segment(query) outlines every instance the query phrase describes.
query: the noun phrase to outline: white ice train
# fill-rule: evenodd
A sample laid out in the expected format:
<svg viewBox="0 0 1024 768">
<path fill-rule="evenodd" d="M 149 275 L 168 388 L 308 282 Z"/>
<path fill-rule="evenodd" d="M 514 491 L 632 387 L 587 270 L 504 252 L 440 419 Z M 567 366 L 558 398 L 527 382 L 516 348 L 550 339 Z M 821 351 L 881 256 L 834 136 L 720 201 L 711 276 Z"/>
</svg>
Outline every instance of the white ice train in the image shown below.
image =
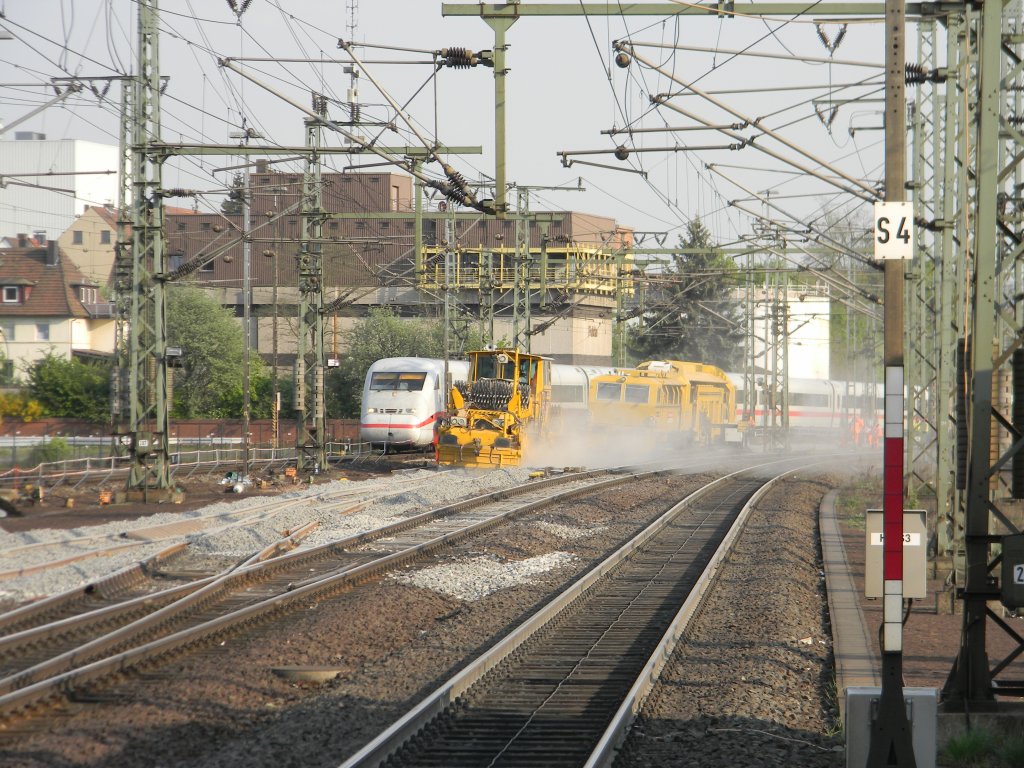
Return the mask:
<svg viewBox="0 0 1024 768">
<path fill-rule="evenodd" d="M 443 360 L 410 357 L 380 359 L 372 364 L 366 374 L 362 396 L 360 427 L 360 439 L 376 447 L 390 450 L 424 448 L 432 444 L 437 418 L 446 410 Z M 449 372 L 453 381 L 464 380 L 468 377 L 468 362 L 453 360 L 449 362 Z"/>
<path fill-rule="evenodd" d="M 816 432 L 845 430 L 857 414 L 867 423 L 882 422 L 884 405 L 882 384 L 873 386 L 860 382 L 846 382 L 833 380 L 802 378 L 790 378 L 788 384 L 790 428 L 800 431 Z M 758 387 L 757 401 L 752 414 L 747 411 L 745 393 L 746 384 L 743 374 L 728 374 L 736 389 L 737 417 L 740 422 L 749 421 L 752 415 L 754 424 L 758 426 L 762 424 L 766 413 L 766 394 L 762 388 Z"/>
<path fill-rule="evenodd" d="M 404 357 L 381 359 L 372 364 L 366 375 L 363 391 L 360 425 L 361 440 L 379 448 L 399 450 L 424 449 L 432 445 L 436 421 L 445 410 L 444 361 L 437 359 Z M 881 386 L 871 387 L 864 384 L 818 379 L 790 378 L 789 383 L 789 421 L 791 429 L 801 432 L 840 432 L 849 428 L 850 420 L 859 414 L 866 423 L 882 419 L 883 398 Z M 553 408 L 561 409 L 567 424 L 571 424 L 574 414 L 586 419 L 589 385 L 592 377 L 613 372 L 616 368 L 556 364 L 551 366 L 551 402 Z M 742 374 L 730 373 L 729 376 L 736 388 L 737 418 L 741 423 L 750 419 L 745 407 L 745 382 Z M 467 361 L 451 360 L 448 364 L 452 382 L 468 378 Z M 761 426 L 765 415 L 765 394 L 760 390 L 753 414 L 754 426 Z"/>
<path fill-rule="evenodd" d="M 432 444 L 436 419 L 445 411 L 444 361 L 439 359 L 401 357 L 378 360 L 369 368 L 364 382 L 360 422 L 360 439 L 377 448 L 400 450 L 424 449 Z M 586 414 L 590 377 L 615 370 L 609 367 L 551 365 L 551 402 L 553 407 L 562 409 L 571 418 L 572 413 Z M 468 361 L 450 360 L 448 369 L 453 382 L 468 379 Z"/>
</svg>

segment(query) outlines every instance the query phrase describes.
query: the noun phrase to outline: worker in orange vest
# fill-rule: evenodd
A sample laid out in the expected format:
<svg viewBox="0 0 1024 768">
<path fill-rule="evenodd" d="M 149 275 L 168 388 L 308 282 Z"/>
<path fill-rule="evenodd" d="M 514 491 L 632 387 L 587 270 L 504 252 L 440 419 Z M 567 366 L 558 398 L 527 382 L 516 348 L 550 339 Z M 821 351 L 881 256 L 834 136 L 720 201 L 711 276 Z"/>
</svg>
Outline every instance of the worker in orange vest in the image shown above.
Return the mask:
<svg viewBox="0 0 1024 768">
<path fill-rule="evenodd" d="M 852 428 L 853 442 L 854 446 L 859 446 L 861 443 L 861 436 L 864 429 L 864 422 L 861 416 L 857 414 L 854 419 Z"/>
<path fill-rule="evenodd" d="M 871 434 L 872 440 L 872 444 L 874 447 L 878 447 L 882 444 L 883 434 L 883 427 L 881 421 L 876 421 Z"/>
</svg>

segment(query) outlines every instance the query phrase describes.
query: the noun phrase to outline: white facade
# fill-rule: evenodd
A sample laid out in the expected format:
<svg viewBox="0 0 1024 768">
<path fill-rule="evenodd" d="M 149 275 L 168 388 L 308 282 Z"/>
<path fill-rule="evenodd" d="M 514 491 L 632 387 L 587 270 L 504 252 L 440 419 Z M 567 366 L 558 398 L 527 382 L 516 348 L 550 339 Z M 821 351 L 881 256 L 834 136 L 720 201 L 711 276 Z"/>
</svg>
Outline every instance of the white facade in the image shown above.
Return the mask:
<svg viewBox="0 0 1024 768">
<path fill-rule="evenodd" d="M 0 175 L 5 176 L 6 188 L 0 188 L 0 233 L 7 234 L 45 232 L 50 239 L 55 239 L 68 228 L 87 205 L 117 204 L 117 190 L 118 146 L 72 139 L 48 140 L 12 140 L 6 136 L 0 143 Z M 83 175 L 66 175 L 72 172 Z"/>
<path fill-rule="evenodd" d="M 804 286 L 799 288 L 791 288 L 787 294 L 779 289 L 778 301 L 787 305 L 789 343 L 788 348 L 788 370 L 790 378 L 828 379 L 830 371 L 830 302 L 828 297 L 818 290 Z M 765 339 L 772 340 L 771 323 L 772 309 L 775 293 L 774 289 L 755 289 L 755 303 L 754 354 L 757 367 L 765 366 Z M 770 358 L 767 367 L 771 367 Z"/>
</svg>

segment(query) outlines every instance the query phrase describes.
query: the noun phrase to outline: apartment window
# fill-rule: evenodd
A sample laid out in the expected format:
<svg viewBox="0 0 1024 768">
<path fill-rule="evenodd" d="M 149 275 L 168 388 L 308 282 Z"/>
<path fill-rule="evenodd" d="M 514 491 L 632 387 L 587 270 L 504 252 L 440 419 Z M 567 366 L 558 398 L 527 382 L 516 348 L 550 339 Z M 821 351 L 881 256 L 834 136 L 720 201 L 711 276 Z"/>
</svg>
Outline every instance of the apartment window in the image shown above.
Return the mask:
<svg viewBox="0 0 1024 768">
<path fill-rule="evenodd" d="M 383 229 L 389 229 L 391 226 L 391 222 L 386 220 L 380 222 L 380 228 Z"/>
<path fill-rule="evenodd" d="M 39 323 L 35 325 L 36 333 L 36 341 L 50 341 L 50 326 L 46 323 Z"/>
<path fill-rule="evenodd" d="M 111 232 L 108 230 L 103 230 L 100 234 L 100 243 L 106 245 L 111 244 Z"/>
<path fill-rule="evenodd" d="M 0 361 L 0 384 L 6 385 L 10 385 L 14 383 L 14 361 L 5 359 Z"/>
<path fill-rule="evenodd" d="M 201 225 L 201 229 L 205 231 L 209 231 L 211 228 L 211 223 L 209 222 L 202 222 Z"/>
<path fill-rule="evenodd" d="M 20 294 L 18 286 L 3 286 L 3 303 L 19 303 L 20 299 Z"/>
<path fill-rule="evenodd" d="M 15 341 L 15 325 L 12 323 L 7 323 L 0 326 L 0 336 L 2 336 L 3 340 L 9 343 Z"/>
<path fill-rule="evenodd" d="M 74 245 L 83 245 L 83 232 L 80 230 L 73 230 L 73 236 L 72 241 Z"/>
<path fill-rule="evenodd" d="M 187 228 L 185 222 L 178 222 L 177 224 L 177 228 L 179 231 L 183 231 Z"/>
<path fill-rule="evenodd" d="M 336 221 L 331 221 L 328 226 L 330 230 L 338 230 L 339 226 L 338 222 Z"/>
<path fill-rule="evenodd" d="M 391 195 L 392 211 L 399 211 L 400 196 L 399 187 L 396 185 L 391 185 Z"/>
<path fill-rule="evenodd" d="M 85 287 L 81 287 L 80 290 L 81 302 L 87 304 L 96 303 L 97 297 L 97 292 L 95 288 Z"/>
<path fill-rule="evenodd" d="M 202 272 L 210 273 L 214 272 L 215 259 L 212 259 L 202 265 L 199 271 Z"/>
<path fill-rule="evenodd" d="M 355 227 L 357 230 L 361 230 L 365 229 L 366 225 L 366 221 L 356 221 L 355 223 Z"/>
</svg>

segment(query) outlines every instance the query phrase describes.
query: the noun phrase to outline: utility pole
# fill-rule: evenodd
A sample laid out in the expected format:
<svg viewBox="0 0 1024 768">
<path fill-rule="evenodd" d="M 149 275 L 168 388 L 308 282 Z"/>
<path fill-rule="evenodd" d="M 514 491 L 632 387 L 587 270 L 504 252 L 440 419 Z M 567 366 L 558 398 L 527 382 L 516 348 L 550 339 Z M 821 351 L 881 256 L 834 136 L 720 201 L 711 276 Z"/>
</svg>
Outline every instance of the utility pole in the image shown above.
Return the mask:
<svg viewBox="0 0 1024 768">
<path fill-rule="evenodd" d="M 882 654 L 882 686 L 879 707 L 871 726 L 871 740 L 868 758 L 868 767 L 895 766 L 917 768 L 903 692 L 903 602 L 904 426 L 904 264 L 901 258 L 889 258 L 884 264 L 884 304 L 883 359 L 885 374 L 884 456 L 883 463 L 883 622 L 881 638 Z M 905 58 L 905 0 L 885 0 L 885 204 L 905 202 L 906 149 Z"/>
</svg>

